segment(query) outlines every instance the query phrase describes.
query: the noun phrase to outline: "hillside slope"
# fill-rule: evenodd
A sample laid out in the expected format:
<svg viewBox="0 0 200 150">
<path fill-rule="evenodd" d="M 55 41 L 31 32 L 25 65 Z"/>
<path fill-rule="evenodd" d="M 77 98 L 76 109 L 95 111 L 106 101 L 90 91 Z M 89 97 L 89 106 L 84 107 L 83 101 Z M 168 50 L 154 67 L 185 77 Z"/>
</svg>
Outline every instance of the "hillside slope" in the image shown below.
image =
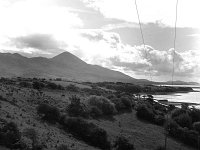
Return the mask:
<svg viewBox="0 0 200 150">
<path fill-rule="evenodd" d="M 0 96 L 2 96 L 0 99 L 0 123 L 2 119 L 3 120 L 15 122 L 21 132 L 28 128 L 34 129 L 38 134 L 38 140 L 46 145 L 46 149 L 51 150 L 56 150 L 56 147 L 63 144 L 68 145 L 73 147 L 73 150 L 98 150 L 98 148 L 92 146 L 87 144 L 83 141 L 79 140 L 71 134 L 61 129 L 58 124 L 51 124 L 41 120 L 41 119 L 37 113 L 36 109 L 39 104 L 44 102 L 56 107 L 63 113 L 70 102 L 69 97 L 75 94 L 79 96 L 84 100 L 88 97 L 87 93 L 71 92 L 68 90 L 61 91 L 55 90 L 50 90 L 44 89 L 40 92 L 34 89 L 30 88 L 24 88 L 17 85 L 9 85 L 0 83 Z M 134 112 L 115 115 L 113 120 L 99 119 L 89 119 L 88 121 L 95 124 L 106 131 L 111 141 L 115 140 L 117 136 L 122 135 L 128 139 L 132 143 L 134 143 L 136 150 L 155 150 L 159 146 L 164 145 L 164 129 L 160 126 L 148 123 L 140 120 L 136 117 L 135 110 L 132 111 Z M 187 150 L 193 150 L 193 149 L 169 137 L 167 143 L 168 150 L 174 150 L 178 149 Z M 63 98 L 62 96 L 64 92 L 65 96 Z M 84 98 L 85 93 L 86 95 Z"/>
<path fill-rule="evenodd" d="M 0 53 L 0 67 L 1 73 L 0 71 L 0 76 L 12 77 L 16 76 L 27 77 L 36 77 L 53 78 L 60 77 L 71 80 L 88 81 L 97 82 L 101 81 L 128 82 L 132 82 L 137 80 L 120 72 L 111 70 L 95 65 L 91 65 L 86 63 L 77 57 L 72 54 L 68 52 L 64 52 L 52 58 L 37 57 L 31 58 L 27 58 L 22 56 L 18 54 L 2 53 Z"/>
</svg>

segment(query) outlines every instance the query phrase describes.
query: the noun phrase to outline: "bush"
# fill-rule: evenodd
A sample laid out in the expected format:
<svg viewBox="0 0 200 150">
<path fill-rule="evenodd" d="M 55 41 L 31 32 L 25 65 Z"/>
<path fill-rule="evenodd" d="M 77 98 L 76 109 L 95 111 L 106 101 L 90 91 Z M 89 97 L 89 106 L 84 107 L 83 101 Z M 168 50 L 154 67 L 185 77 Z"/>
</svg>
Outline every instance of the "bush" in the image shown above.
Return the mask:
<svg viewBox="0 0 200 150">
<path fill-rule="evenodd" d="M 74 84 L 71 84 L 69 85 L 65 88 L 69 91 L 74 92 L 78 92 L 80 90 L 79 87 L 75 86 Z"/>
<path fill-rule="evenodd" d="M 171 114 L 172 118 L 174 118 L 181 115 L 181 114 L 185 114 L 187 112 L 185 110 L 178 108 L 176 109 L 174 109 Z"/>
<path fill-rule="evenodd" d="M 28 82 L 24 81 L 23 81 L 19 83 L 20 86 L 28 88 L 26 87 L 32 87 L 32 84 Z"/>
<path fill-rule="evenodd" d="M 65 117 L 63 121 L 63 123 L 64 129 L 71 133 L 78 138 L 93 146 L 100 147 L 98 148 L 105 149 L 110 149 L 110 142 L 108 141 L 108 137 L 106 131 L 100 128 L 94 124 L 93 123 L 89 123 L 86 121 L 80 118 L 71 117 L 67 118 Z"/>
<path fill-rule="evenodd" d="M 21 144 L 20 145 L 21 135 L 18 129 L 16 124 L 12 122 L 6 124 L 1 128 L 0 129 L 0 145 L 2 145 L 12 149 L 16 149 L 19 148 L 20 150 Z"/>
<path fill-rule="evenodd" d="M 96 106 L 92 106 L 90 109 L 90 115 L 94 118 L 98 118 L 102 116 L 103 114 L 101 110 Z"/>
<path fill-rule="evenodd" d="M 153 109 L 148 107 L 144 104 L 140 104 L 138 105 L 136 111 L 137 109 L 137 113 L 136 114 L 138 118 L 139 118 L 153 122 L 154 120 L 155 114 L 154 116 Z"/>
<path fill-rule="evenodd" d="M 196 131 L 200 134 L 200 122 L 197 122 L 193 123 L 193 129 Z"/>
<path fill-rule="evenodd" d="M 79 117 L 88 117 L 89 115 L 89 111 L 87 107 L 82 103 L 79 101 L 81 101 L 79 97 L 75 96 L 73 96 L 70 98 L 71 104 L 67 107 L 67 111 L 70 116 Z"/>
<path fill-rule="evenodd" d="M 123 96 L 120 98 L 122 102 L 125 107 L 126 110 L 131 111 L 132 111 L 132 102 L 130 97 L 126 96 Z"/>
<path fill-rule="evenodd" d="M 189 112 L 190 117 L 192 118 L 192 122 L 199 122 L 200 120 L 200 109 L 192 108 Z"/>
<path fill-rule="evenodd" d="M 38 81 L 34 81 L 32 85 L 34 89 L 38 89 L 37 90 L 41 89 L 45 87 L 44 83 Z"/>
<path fill-rule="evenodd" d="M 126 107 L 120 98 L 114 98 L 110 100 L 112 101 L 111 102 L 115 104 L 115 107 L 118 112 L 126 110 Z"/>
<path fill-rule="evenodd" d="M 133 144 L 129 143 L 129 141 L 125 138 L 121 136 L 119 137 L 118 137 L 114 144 L 114 146 L 116 149 L 117 150 L 135 150 L 135 148 Z"/>
<path fill-rule="evenodd" d="M 114 104 L 108 99 L 102 96 L 90 96 L 88 100 L 90 106 L 95 106 L 97 107 L 102 111 L 103 115 L 108 115 L 112 116 L 113 115 L 117 113 L 115 112 L 117 112 Z"/>
<path fill-rule="evenodd" d="M 186 127 L 183 128 L 178 125 L 175 121 L 171 120 L 169 120 L 166 126 L 166 130 L 168 131 L 169 135 L 170 135 L 175 138 L 180 140 L 185 143 L 192 146 L 197 146 L 198 138 L 198 132 L 194 131 L 195 130 L 190 130 Z"/>
<path fill-rule="evenodd" d="M 180 133 L 179 137 L 183 142 L 189 145 L 193 146 L 197 146 L 198 144 L 198 132 L 194 131 L 195 130 L 190 130 L 187 128 L 180 128 L 179 131 L 180 132 L 179 135 Z"/>
<path fill-rule="evenodd" d="M 59 150 L 70 150 L 67 145 L 61 145 L 56 149 Z"/>
<path fill-rule="evenodd" d="M 192 124 L 192 121 L 189 115 L 185 113 L 186 114 L 181 114 L 173 119 L 182 127 L 184 127 L 191 128 Z"/>
<path fill-rule="evenodd" d="M 179 127 L 179 125 L 173 120 L 171 119 L 167 121 L 165 125 L 165 129 L 168 133 L 174 137 L 175 137 L 179 136 L 177 135 L 177 131 Z"/>
<path fill-rule="evenodd" d="M 163 125 L 165 121 L 165 117 L 161 115 L 156 115 L 154 118 L 154 120 L 155 124 L 163 126 L 161 125 Z"/>
<path fill-rule="evenodd" d="M 47 88 L 55 90 L 57 89 L 58 90 L 64 90 L 64 87 L 60 85 L 54 84 L 56 83 L 48 82 L 46 86 Z"/>
<path fill-rule="evenodd" d="M 56 107 L 48 105 L 49 104 L 41 104 L 37 107 L 37 111 L 39 115 L 40 114 L 42 115 L 42 119 L 47 121 L 51 123 L 55 123 L 59 121 L 60 117 L 60 113 L 58 109 Z"/>
<path fill-rule="evenodd" d="M 159 146 L 154 150 L 165 150 L 165 147 L 163 146 Z"/>
</svg>

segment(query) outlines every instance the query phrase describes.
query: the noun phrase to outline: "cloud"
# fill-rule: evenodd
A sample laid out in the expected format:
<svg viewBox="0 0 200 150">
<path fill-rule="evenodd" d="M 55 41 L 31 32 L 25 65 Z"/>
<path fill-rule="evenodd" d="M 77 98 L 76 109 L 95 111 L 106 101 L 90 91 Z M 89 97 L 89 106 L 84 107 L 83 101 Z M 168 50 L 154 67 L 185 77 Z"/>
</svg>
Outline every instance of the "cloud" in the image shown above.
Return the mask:
<svg viewBox="0 0 200 150">
<path fill-rule="evenodd" d="M 137 2 L 141 20 L 142 23 L 153 23 L 157 21 L 157 20 L 161 20 L 164 24 L 169 26 L 174 27 L 176 1 L 172 0 L 150 0 L 152 1 L 146 0 L 138 0 Z M 81 0 L 83 1 L 90 7 L 98 11 L 103 14 L 105 18 L 113 18 L 123 20 L 129 22 L 138 22 L 137 18 L 137 14 L 134 2 L 133 0 Z M 182 0 L 184 1 L 179 2 L 178 9 L 178 21 L 177 26 L 180 27 L 192 27 L 199 28 L 200 24 L 200 21 L 196 18 L 200 12 L 199 7 L 198 7 L 200 3 L 199 1 L 195 1 L 191 2 L 186 0 Z"/>
<path fill-rule="evenodd" d="M 78 45 L 75 50 L 71 52 L 77 55 L 88 63 L 100 65 L 108 68 L 116 70 L 121 71 L 134 77 L 141 78 L 149 78 L 144 75 L 148 75 L 150 70 L 151 75 L 158 80 L 166 80 L 166 78 L 171 78 L 173 63 L 173 54 L 174 50 L 170 49 L 165 51 L 163 50 L 157 50 L 150 46 L 148 46 L 144 49 L 143 45 L 139 46 L 132 46 L 127 44 L 123 44 L 120 38 L 119 34 L 112 32 L 108 32 L 101 30 L 92 30 L 81 33 L 82 38 L 81 42 L 77 43 Z M 187 51 L 182 52 L 176 51 L 175 54 L 175 59 L 174 63 L 175 75 L 178 79 L 190 79 L 194 77 L 198 73 L 200 73 L 200 65 L 199 67 L 200 62 L 198 58 L 200 56 L 200 52 L 193 50 Z"/>
<path fill-rule="evenodd" d="M 23 36 L 15 38 L 13 38 L 11 39 L 11 43 L 17 47 L 18 48 L 31 48 L 47 51 L 53 51 L 61 49 L 62 46 L 62 42 L 59 41 L 59 42 L 55 39 L 54 39 L 52 35 L 44 34 L 30 34 L 32 35 Z M 64 47 L 65 46 L 67 45 L 63 43 Z"/>
</svg>

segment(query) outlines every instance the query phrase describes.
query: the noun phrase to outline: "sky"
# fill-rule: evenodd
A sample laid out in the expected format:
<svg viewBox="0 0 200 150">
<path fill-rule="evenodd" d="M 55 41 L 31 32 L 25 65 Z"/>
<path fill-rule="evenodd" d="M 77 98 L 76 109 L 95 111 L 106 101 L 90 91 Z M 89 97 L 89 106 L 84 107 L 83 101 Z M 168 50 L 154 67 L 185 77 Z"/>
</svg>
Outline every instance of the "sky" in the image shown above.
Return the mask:
<svg viewBox="0 0 200 150">
<path fill-rule="evenodd" d="M 65 51 L 70 52 L 86 62 L 90 64 L 96 64 L 111 69 L 120 71 L 135 78 L 146 79 L 156 81 L 168 81 L 172 79 L 173 59 L 174 50 L 173 46 L 176 0 L 137 0 L 138 7 L 145 43 L 145 47 L 143 44 L 139 26 L 135 4 L 135 0 L 42 0 L 0 0 L 0 52 L 19 53 L 28 57 L 36 57 L 41 56 L 50 58 Z M 199 7 L 200 1 L 196 0 L 179 0 L 177 19 L 177 36 L 174 60 L 174 80 L 193 81 L 200 82 L 200 20 L 197 18 L 200 11 Z"/>
</svg>

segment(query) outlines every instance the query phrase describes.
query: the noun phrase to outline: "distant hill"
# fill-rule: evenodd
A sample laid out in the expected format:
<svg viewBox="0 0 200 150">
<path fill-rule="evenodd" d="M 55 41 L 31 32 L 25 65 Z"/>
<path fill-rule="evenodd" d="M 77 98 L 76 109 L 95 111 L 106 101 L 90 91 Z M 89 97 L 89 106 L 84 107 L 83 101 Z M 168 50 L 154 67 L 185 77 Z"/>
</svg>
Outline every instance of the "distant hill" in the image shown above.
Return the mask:
<svg viewBox="0 0 200 150">
<path fill-rule="evenodd" d="M 199 85 L 199 83 L 195 82 L 187 82 L 176 80 L 178 81 L 173 81 L 173 84 L 176 85 Z M 167 85 L 171 85 L 172 83 L 172 81 L 168 81 L 164 83 Z"/>
<path fill-rule="evenodd" d="M 69 52 L 64 52 L 52 58 L 38 57 L 27 58 L 17 53 L 12 54 L 10 53 L 0 53 L 0 76 L 7 77 L 19 77 L 17 76 L 25 77 L 29 77 L 52 78 L 58 78 L 58 77 L 69 80 L 83 81 L 98 82 L 108 81 L 109 82 L 127 82 L 131 83 L 154 84 L 169 84 L 172 82 L 152 82 L 148 80 L 144 79 L 136 79 L 122 73 L 118 71 L 111 70 L 97 65 L 88 64 Z M 189 83 L 181 81 L 175 81 L 174 84 L 198 84 L 191 82 Z"/>
<path fill-rule="evenodd" d="M 88 64 L 72 54 L 68 52 L 64 52 L 52 58 L 37 57 L 29 58 L 19 55 L 21 54 L 14 53 L 16 54 L 6 53 L 0 53 L 0 76 L 9 77 L 15 77 L 19 76 L 24 77 L 35 77 L 54 78 L 59 77 L 71 80 L 85 81 L 98 82 L 104 81 L 115 82 L 136 82 L 140 81 L 122 73 L 117 71 L 115 71 L 101 67 L 102 66 L 92 65 Z"/>
</svg>

